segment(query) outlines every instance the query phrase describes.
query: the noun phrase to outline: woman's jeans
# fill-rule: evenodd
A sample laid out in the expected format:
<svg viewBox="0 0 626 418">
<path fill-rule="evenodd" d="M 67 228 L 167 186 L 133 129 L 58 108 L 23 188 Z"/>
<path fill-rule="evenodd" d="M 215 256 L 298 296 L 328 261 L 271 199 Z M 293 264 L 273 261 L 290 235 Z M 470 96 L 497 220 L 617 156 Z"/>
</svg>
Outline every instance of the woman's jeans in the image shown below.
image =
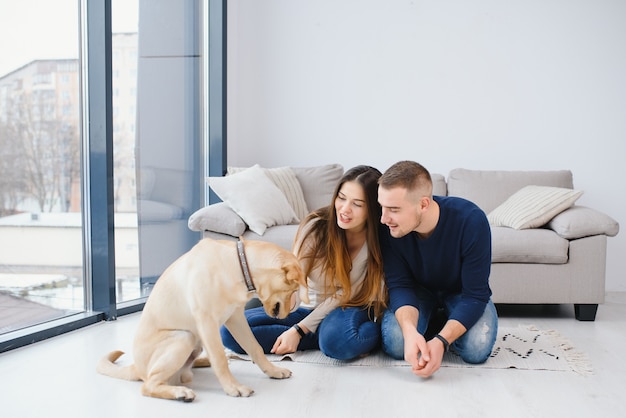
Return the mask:
<svg viewBox="0 0 626 418">
<path fill-rule="evenodd" d="M 460 355 L 463 361 L 472 364 L 480 364 L 485 362 L 490 356 L 497 337 L 498 319 L 495 306 L 490 299 L 483 314 L 476 323 L 458 339 L 452 343 L 450 348 Z M 383 351 L 395 359 L 404 359 L 404 339 L 399 325 L 393 312 L 388 309 L 384 313 L 381 325 L 382 343 Z M 429 300 L 423 300 L 420 304 L 417 331 L 422 335 L 426 334 L 433 314 L 437 308 L 433 297 Z M 444 299 L 442 307 L 446 317 L 461 300 L 461 295 L 451 295 Z"/>
<path fill-rule="evenodd" d="M 315 332 L 309 332 L 299 343 L 298 350 L 320 349 L 327 356 L 341 360 L 350 360 L 375 350 L 380 345 L 380 325 L 372 320 L 373 316 L 369 314 L 366 309 L 358 307 L 351 307 L 347 308 L 337 308 L 330 312 L 322 321 Z M 254 335 L 266 354 L 269 354 L 277 338 L 285 331 L 306 317 L 312 310 L 305 308 L 299 308 L 283 319 L 270 318 L 261 307 L 245 310 L 246 317 Z M 244 351 L 224 326 L 220 330 L 224 346 L 233 351 L 243 355 Z"/>
</svg>

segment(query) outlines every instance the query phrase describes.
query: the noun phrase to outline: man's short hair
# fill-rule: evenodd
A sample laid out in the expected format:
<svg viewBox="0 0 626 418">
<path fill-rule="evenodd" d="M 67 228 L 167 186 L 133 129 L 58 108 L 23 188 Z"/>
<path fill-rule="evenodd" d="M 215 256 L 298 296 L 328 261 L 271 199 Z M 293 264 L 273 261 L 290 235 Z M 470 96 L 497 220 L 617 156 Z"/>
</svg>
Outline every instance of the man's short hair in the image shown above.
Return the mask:
<svg viewBox="0 0 626 418">
<path fill-rule="evenodd" d="M 390 189 L 398 187 L 405 188 L 410 193 L 419 192 L 423 195 L 432 196 L 432 181 L 430 173 L 426 168 L 417 162 L 404 160 L 397 162 L 387 169 L 380 178 L 378 182 L 381 187 L 385 189 Z"/>
</svg>

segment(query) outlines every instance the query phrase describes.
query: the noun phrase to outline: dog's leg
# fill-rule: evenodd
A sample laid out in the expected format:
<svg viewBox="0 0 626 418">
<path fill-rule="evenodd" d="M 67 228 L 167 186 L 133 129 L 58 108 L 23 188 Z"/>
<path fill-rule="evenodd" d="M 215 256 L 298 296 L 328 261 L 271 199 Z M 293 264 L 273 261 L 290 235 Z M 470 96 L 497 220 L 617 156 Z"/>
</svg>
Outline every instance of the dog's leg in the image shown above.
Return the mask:
<svg viewBox="0 0 626 418">
<path fill-rule="evenodd" d="M 221 340 L 219 330 L 220 324 L 209 315 L 203 315 L 198 312 L 196 322 L 201 325 L 198 330 L 205 349 L 209 357 L 211 366 L 224 391 L 230 396 L 239 397 L 239 396 L 246 397 L 250 396 L 254 391 L 250 388 L 239 383 L 232 374 L 229 368 L 224 346 Z"/>
<path fill-rule="evenodd" d="M 148 396 L 167 399 L 181 400 L 185 402 L 192 402 L 195 398 L 195 393 L 187 387 L 183 386 L 173 386 L 169 384 L 170 379 L 179 373 L 186 383 L 190 382 L 192 375 L 190 370 L 193 362 L 193 356 L 198 354 L 195 339 L 191 333 L 183 331 L 171 331 L 163 334 L 162 342 L 153 348 L 152 359 L 148 366 L 146 379 L 141 387 L 141 391 L 144 396 Z"/>
<path fill-rule="evenodd" d="M 199 357 L 202 351 L 202 347 L 199 343 L 196 348 L 192 353 L 185 364 L 181 370 L 180 378 L 180 382 L 183 384 L 191 383 L 193 376 L 192 367 L 201 367 L 196 365 L 196 363 L 201 364 L 202 360 Z"/>
<path fill-rule="evenodd" d="M 242 310 L 238 310 L 224 323 L 232 335 L 239 344 L 251 357 L 254 363 L 266 374 L 272 378 L 281 379 L 290 377 L 292 373 L 288 369 L 279 367 L 270 362 L 265 355 L 262 348 L 253 334 Z"/>
</svg>

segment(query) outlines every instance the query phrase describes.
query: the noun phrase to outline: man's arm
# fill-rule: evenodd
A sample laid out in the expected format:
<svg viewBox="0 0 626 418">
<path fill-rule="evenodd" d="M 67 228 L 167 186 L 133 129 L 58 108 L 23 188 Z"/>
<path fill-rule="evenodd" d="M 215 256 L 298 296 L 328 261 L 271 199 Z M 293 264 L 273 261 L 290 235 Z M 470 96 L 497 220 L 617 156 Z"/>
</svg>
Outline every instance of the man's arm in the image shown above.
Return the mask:
<svg viewBox="0 0 626 418">
<path fill-rule="evenodd" d="M 459 322 L 467 329 L 471 328 L 481 316 L 491 296 L 489 281 L 492 255 L 491 250 L 491 229 L 484 213 L 476 207 L 467 218 L 462 236 L 460 257 L 462 261 L 461 268 L 461 275 L 462 297 L 461 301 L 450 314 L 450 318 Z"/>
<path fill-rule="evenodd" d="M 414 306 L 405 305 L 396 310 L 395 315 L 403 335 L 404 343 L 404 356 L 406 361 L 411 364 L 413 369 L 419 369 L 424 367 L 424 363 L 429 361 L 425 338 L 417 332 L 417 326 L 419 314 L 418 310 Z"/>
<path fill-rule="evenodd" d="M 449 344 L 451 344 L 463 335 L 467 330 L 461 323 L 455 320 L 449 320 L 438 334 L 443 337 Z M 443 342 L 441 342 L 442 348 L 443 346 Z"/>
</svg>

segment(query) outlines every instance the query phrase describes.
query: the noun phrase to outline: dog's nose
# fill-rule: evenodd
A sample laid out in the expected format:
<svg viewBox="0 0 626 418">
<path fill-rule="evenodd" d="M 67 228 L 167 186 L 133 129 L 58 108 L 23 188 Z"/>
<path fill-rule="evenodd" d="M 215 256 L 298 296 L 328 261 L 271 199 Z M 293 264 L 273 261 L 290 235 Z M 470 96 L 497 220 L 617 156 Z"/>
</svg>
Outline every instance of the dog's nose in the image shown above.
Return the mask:
<svg viewBox="0 0 626 418">
<path fill-rule="evenodd" d="M 280 302 L 276 303 L 272 312 L 274 317 L 277 318 L 280 312 Z"/>
</svg>

